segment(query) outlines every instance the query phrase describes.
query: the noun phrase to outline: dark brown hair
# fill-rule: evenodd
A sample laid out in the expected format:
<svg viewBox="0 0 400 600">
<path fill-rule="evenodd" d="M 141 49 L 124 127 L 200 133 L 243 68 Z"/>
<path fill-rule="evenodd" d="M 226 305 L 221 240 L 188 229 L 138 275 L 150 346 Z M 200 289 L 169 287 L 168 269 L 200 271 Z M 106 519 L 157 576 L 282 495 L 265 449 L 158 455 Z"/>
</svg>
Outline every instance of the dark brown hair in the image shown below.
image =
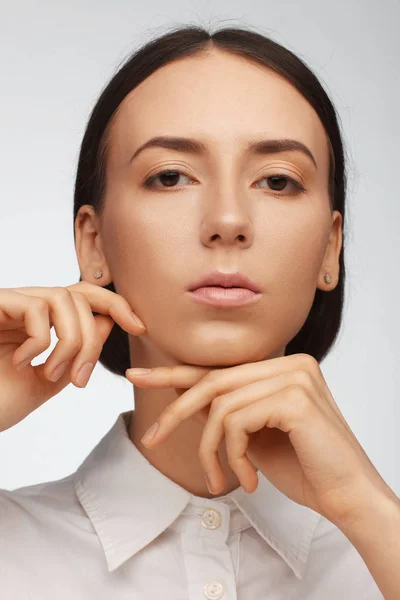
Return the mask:
<svg viewBox="0 0 400 600">
<path fill-rule="evenodd" d="M 105 168 L 110 129 L 112 119 L 123 99 L 144 80 L 160 67 L 177 59 L 208 52 L 214 47 L 249 59 L 272 69 L 288 80 L 307 100 L 317 113 L 325 129 L 330 149 L 330 166 L 328 186 L 331 210 L 339 210 L 345 223 L 346 174 L 343 145 L 336 110 L 318 79 L 302 60 L 292 52 L 266 36 L 247 28 L 222 28 L 212 33 L 199 26 L 179 26 L 145 44 L 132 54 L 119 69 L 103 90 L 90 115 L 82 141 L 78 161 L 74 195 L 74 222 L 81 206 L 89 204 L 100 214 L 104 204 L 105 188 Z M 345 232 L 343 227 L 343 242 L 340 257 L 340 271 L 338 285 L 331 291 L 316 290 L 314 301 L 303 327 L 287 345 L 285 354 L 308 353 L 320 363 L 333 345 L 339 332 L 342 318 L 344 298 L 345 270 L 344 260 Z M 111 332 L 103 347 L 99 360 L 111 372 L 125 376 L 125 370 L 131 366 L 127 333 L 115 323 Z M 110 284 L 103 287 L 115 292 L 114 284 Z"/>
</svg>

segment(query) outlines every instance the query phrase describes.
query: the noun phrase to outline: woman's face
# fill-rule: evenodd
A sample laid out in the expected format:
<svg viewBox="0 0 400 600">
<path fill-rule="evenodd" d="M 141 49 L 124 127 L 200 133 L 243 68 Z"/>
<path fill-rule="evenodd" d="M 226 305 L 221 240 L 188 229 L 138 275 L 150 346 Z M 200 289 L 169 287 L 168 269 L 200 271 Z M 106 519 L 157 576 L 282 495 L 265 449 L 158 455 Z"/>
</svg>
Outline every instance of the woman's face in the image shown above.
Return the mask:
<svg viewBox="0 0 400 600">
<path fill-rule="evenodd" d="M 130 338 L 131 362 L 149 365 L 190 364 L 209 366 L 230 366 L 284 355 L 285 347 L 301 328 L 311 308 L 317 286 L 329 292 L 337 283 L 341 235 L 341 215 L 330 211 L 328 192 L 329 153 L 326 135 L 316 112 L 291 84 L 271 70 L 240 57 L 214 50 L 208 55 L 185 58 L 160 68 L 130 93 L 121 104 L 112 126 L 107 163 L 107 184 L 104 211 L 97 224 L 108 280 L 100 285 L 113 281 L 117 292 L 125 297 L 148 329 L 144 335 Z M 223 308 L 195 303 L 187 291 L 191 282 L 215 269 L 226 272 L 239 271 L 257 283 L 262 293 L 256 303 L 234 308 Z M 175 136 L 193 138 L 205 145 L 202 153 L 153 146 L 145 149 L 132 159 L 139 147 L 154 136 Z M 288 138 L 302 143 L 310 150 L 316 162 L 299 150 L 256 154 L 245 150 L 250 142 Z M 178 171 L 182 174 L 156 177 L 150 187 L 143 187 L 145 180 L 162 170 Z M 277 174 L 294 180 L 306 189 L 302 193 L 290 179 L 267 179 Z M 333 278 L 329 287 L 322 279 L 328 271 Z"/>
</svg>

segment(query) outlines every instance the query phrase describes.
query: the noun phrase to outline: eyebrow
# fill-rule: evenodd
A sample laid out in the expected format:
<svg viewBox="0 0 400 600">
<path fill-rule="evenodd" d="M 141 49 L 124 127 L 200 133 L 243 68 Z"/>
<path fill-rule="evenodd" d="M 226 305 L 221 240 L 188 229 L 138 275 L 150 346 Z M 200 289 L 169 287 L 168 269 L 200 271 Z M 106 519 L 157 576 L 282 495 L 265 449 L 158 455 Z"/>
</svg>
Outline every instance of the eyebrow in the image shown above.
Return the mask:
<svg viewBox="0 0 400 600">
<path fill-rule="evenodd" d="M 208 153 L 206 145 L 202 142 L 193 138 L 170 136 L 157 136 L 150 139 L 143 144 L 135 151 L 130 160 L 131 163 L 144 149 L 152 147 L 160 147 L 199 155 Z M 259 155 L 266 155 L 289 151 L 296 151 L 302 153 L 311 159 L 316 169 L 318 169 L 316 161 L 312 153 L 306 145 L 299 141 L 292 139 L 285 138 L 283 139 L 275 139 L 255 141 L 251 141 L 244 152 L 249 153 L 253 153 Z"/>
</svg>

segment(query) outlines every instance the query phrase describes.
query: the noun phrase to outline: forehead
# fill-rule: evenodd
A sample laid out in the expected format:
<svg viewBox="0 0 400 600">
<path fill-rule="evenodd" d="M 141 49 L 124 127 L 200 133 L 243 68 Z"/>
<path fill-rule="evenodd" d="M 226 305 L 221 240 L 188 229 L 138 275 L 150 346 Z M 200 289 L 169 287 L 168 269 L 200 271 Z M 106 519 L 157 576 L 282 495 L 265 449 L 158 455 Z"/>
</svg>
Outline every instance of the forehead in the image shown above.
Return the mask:
<svg viewBox="0 0 400 600">
<path fill-rule="evenodd" d="M 326 173 L 328 169 L 328 146 L 325 132 L 317 113 L 299 91 L 285 79 L 271 69 L 242 57 L 219 51 L 213 51 L 207 55 L 198 55 L 171 62 L 157 70 L 127 95 L 121 103 L 112 123 L 111 155 L 117 160 L 131 155 L 132 151 L 151 137 L 157 135 L 183 135 L 200 138 L 210 145 L 210 152 L 240 152 L 241 145 L 245 146 L 248 138 L 293 138 L 307 145 L 316 158 L 319 170 Z"/>
</svg>

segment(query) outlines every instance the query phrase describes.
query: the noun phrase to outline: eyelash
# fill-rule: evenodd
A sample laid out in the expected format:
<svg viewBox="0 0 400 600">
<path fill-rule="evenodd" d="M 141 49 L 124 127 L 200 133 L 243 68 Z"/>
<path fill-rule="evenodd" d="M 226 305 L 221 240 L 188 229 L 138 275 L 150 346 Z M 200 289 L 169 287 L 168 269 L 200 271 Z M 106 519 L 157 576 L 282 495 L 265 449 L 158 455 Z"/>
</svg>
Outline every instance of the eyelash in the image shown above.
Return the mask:
<svg viewBox="0 0 400 600">
<path fill-rule="evenodd" d="M 154 180 L 161 175 L 168 173 L 171 174 L 179 173 L 179 174 L 190 178 L 191 177 L 181 170 L 175 169 L 166 169 L 158 172 L 152 175 L 145 180 L 141 186 L 146 189 L 157 189 L 153 184 Z M 259 179 L 265 179 L 274 178 L 285 179 L 294 185 L 298 192 L 299 193 L 303 193 L 306 191 L 303 185 L 293 178 L 288 176 L 283 173 L 275 173 Z M 175 186 L 170 186 L 170 188 L 161 186 L 161 190 L 166 190 L 170 189 L 173 190 L 180 189 Z M 269 190 L 272 192 L 281 195 L 281 192 L 280 190 Z M 295 195 L 297 192 L 286 193 L 288 195 Z M 285 194 L 283 189 L 282 192 Z"/>
</svg>

